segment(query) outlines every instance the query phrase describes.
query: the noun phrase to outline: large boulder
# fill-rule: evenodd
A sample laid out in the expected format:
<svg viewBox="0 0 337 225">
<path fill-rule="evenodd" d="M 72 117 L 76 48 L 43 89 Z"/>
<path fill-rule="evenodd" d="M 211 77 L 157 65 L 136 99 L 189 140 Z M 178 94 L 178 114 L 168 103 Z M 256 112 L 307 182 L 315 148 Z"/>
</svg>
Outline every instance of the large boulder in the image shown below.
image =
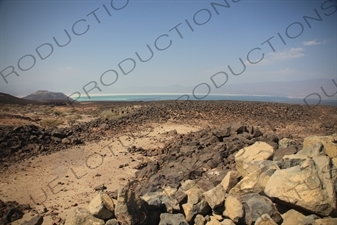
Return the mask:
<svg viewBox="0 0 337 225">
<path fill-rule="evenodd" d="M 128 186 L 124 186 L 123 188 L 119 190 L 118 195 L 118 196 L 115 208 L 115 215 L 117 219 L 121 224 L 130 225 L 137 225 L 146 224 L 148 219 L 148 206 L 146 202 L 137 196 L 133 190 Z"/>
<path fill-rule="evenodd" d="M 95 196 L 89 204 L 89 212 L 94 216 L 100 219 L 106 220 L 114 217 L 114 213 L 115 207 L 114 203 L 110 197 L 106 193 L 102 192 Z"/>
<path fill-rule="evenodd" d="M 255 161 L 261 161 L 271 159 L 274 153 L 274 148 L 270 145 L 265 142 L 257 142 L 252 145 L 248 147 L 245 147 L 235 154 L 235 157 L 236 167 L 239 173 L 244 177 L 248 175 L 251 171 L 246 171 L 249 166 L 248 164 Z"/>
<path fill-rule="evenodd" d="M 324 147 L 322 143 L 320 142 L 316 142 L 311 145 L 307 145 L 295 154 L 285 155 L 282 160 L 280 167 L 283 169 L 284 169 L 300 165 L 309 157 L 315 157 L 321 155 L 326 155 L 324 151 Z"/>
<path fill-rule="evenodd" d="M 67 216 L 66 219 L 65 225 L 94 225 L 92 224 L 99 225 L 103 225 L 106 223 L 102 220 L 97 218 L 90 214 L 90 213 L 88 210 L 78 207 L 74 208 L 73 208 L 69 211 Z"/>
<path fill-rule="evenodd" d="M 312 215 L 306 216 L 299 212 L 293 209 L 291 209 L 282 215 L 283 221 L 282 225 L 291 225 L 295 224 L 300 225 L 305 225 L 309 224 L 318 225 L 333 225 L 337 224 L 337 219 L 335 218 L 325 218 L 321 219 L 315 215 Z"/>
<path fill-rule="evenodd" d="M 295 154 L 295 156 L 302 157 L 313 157 L 321 155 L 325 155 L 324 149 L 324 145 L 320 142 L 316 142 L 311 145 L 304 145 L 302 149 Z M 291 156 L 290 154 L 289 157 Z"/>
<path fill-rule="evenodd" d="M 334 190 L 334 183 L 331 174 L 330 158 L 327 156 L 321 155 L 313 158 L 309 158 L 297 166 L 281 170 L 277 170 L 270 178 L 267 182 L 264 190 L 265 194 L 271 198 L 281 200 L 285 205 L 293 207 L 301 208 L 310 212 L 323 216 L 328 216 L 336 210 L 336 198 Z"/>
<path fill-rule="evenodd" d="M 336 134 L 329 136 L 311 136 L 304 139 L 303 144 L 303 148 L 306 148 L 307 146 L 311 146 L 315 143 L 317 142 L 321 142 L 323 144 L 324 148 L 326 154 L 331 158 L 337 157 L 337 132 Z"/>
<path fill-rule="evenodd" d="M 259 193 L 263 192 L 264 189 L 267 182 L 275 171 L 279 169 L 276 164 L 274 164 L 269 167 L 265 166 L 256 170 L 247 176 L 242 179 L 239 183 L 229 191 L 229 194 L 235 196 L 239 198 L 243 195 L 253 193 Z"/>
</svg>

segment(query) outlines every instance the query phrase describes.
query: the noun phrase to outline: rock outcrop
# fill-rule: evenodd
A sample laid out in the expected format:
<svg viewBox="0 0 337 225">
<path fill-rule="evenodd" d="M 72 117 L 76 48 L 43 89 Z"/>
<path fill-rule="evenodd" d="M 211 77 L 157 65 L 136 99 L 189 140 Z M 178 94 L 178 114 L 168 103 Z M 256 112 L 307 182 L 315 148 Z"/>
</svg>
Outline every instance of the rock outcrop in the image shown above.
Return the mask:
<svg viewBox="0 0 337 225">
<path fill-rule="evenodd" d="M 193 224 L 198 225 L 222 225 L 245 224 L 254 225 L 327 224 L 336 224 L 336 199 L 337 183 L 336 158 L 333 153 L 334 143 L 332 136 L 305 139 L 305 143 L 300 151 L 288 152 L 281 157 L 281 153 L 276 159 L 277 152 L 295 146 L 295 142 L 290 139 L 281 141 L 282 147 L 278 145 L 280 139 L 271 136 L 267 139 L 262 134 L 257 137 L 253 135 L 256 129 L 239 125 L 233 126 L 222 126 L 214 130 L 210 129 L 202 131 L 196 134 L 190 134 L 180 140 L 178 144 L 170 144 L 162 149 L 156 160 L 141 167 L 137 174 L 137 178 L 119 191 L 115 206 L 111 198 L 104 201 L 102 197 L 107 195 L 102 193 L 95 197 L 89 206 L 91 215 L 86 211 L 72 211 L 68 220 L 75 222 L 74 218 L 86 218 L 82 221 L 92 221 L 95 215 L 98 225 L 104 220 L 106 224 L 145 225 Z"/>
</svg>

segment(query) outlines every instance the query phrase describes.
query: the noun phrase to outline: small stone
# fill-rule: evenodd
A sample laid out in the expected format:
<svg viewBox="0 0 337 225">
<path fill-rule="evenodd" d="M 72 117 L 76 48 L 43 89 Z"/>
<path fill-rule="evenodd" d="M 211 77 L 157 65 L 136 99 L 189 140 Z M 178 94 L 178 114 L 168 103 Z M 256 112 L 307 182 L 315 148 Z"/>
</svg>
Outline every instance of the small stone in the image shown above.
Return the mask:
<svg viewBox="0 0 337 225">
<path fill-rule="evenodd" d="M 42 225 L 43 221 L 43 217 L 41 216 L 36 216 L 34 217 L 28 221 L 25 221 L 21 224 L 24 225 Z"/>
</svg>

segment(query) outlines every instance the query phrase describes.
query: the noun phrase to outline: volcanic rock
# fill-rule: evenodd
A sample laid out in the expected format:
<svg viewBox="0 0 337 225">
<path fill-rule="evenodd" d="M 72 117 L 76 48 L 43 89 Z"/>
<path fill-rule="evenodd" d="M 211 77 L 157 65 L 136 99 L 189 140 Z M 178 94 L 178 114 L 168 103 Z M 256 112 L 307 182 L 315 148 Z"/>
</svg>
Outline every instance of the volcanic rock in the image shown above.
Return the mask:
<svg viewBox="0 0 337 225">
<path fill-rule="evenodd" d="M 118 195 L 117 202 L 115 208 L 115 215 L 118 221 L 123 224 L 131 225 L 142 224 L 146 225 L 148 218 L 148 206 L 146 202 L 140 198 L 139 197 L 129 186 L 126 186 L 119 190 Z"/>
<path fill-rule="evenodd" d="M 176 214 L 162 213 L 160 216 L 160 221 L 159 225 L 171 225 L 175 224 L 180 225 L 189 225 L 185 219 L 184 215 L 182 214 Z"/>
<path fill-rule="evenodd" d="M 263 196 L 253 193 L 255 194 L 249 194 L 245 195 L 240 199 L 242 200 L 245 212 L 245 220 L 246 224 L 251 225 L 255 223 L 259 217 L 260 217 L 264 214 L 268 214 L 276 223 L 280 223 L 282 220 L 281 214 L 279 213 L 273 204 L 273 202 L 269 199 Z"/>
</svg>

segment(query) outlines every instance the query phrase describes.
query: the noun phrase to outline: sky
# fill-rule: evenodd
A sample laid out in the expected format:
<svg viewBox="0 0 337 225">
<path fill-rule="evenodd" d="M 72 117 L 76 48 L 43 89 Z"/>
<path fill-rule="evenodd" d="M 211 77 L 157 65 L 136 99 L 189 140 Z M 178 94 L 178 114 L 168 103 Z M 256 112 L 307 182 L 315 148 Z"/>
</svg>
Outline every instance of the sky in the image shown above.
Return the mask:
<svg viewBox="0 0 337 225">
<path fill-rule="evenodd" d="M 133 87 L 150 86 L 165 86 L 176 85 L 192 87 L 205 83 L 212 87 L 222 84 L 297 81 L 323 78 L 337 81 L 337 0 L 310 1 L 282 0 L 216 0 L 208 1 L 184 0 L 180 1 L 166 0 L 139 1 L 133 0 L 87 1 L 71 0 L 67 1 L 47 0 L 21 1 L 0 1 L 0 91 L 22 97 L 38 90 L 46 90 L 89 97 L 94 94 L 109 94 L 121 89 L 131 91 Z"/>
</svg>

